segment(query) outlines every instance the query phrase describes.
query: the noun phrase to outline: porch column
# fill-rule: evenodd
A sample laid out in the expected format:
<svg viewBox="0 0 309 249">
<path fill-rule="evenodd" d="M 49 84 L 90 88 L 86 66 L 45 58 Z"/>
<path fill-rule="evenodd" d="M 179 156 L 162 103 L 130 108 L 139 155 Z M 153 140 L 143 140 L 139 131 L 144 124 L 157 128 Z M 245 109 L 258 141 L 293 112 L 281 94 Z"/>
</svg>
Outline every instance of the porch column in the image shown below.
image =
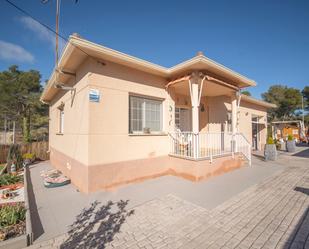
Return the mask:
<svg viewBox="0 0 309 249">
<path fill-rule="evenodd" d="M 235 139 L 235 135 L 237 131 L 237 99 L 236 94 L 233 94 L 231 98 L 231 117 L 232 139 L 231 143 L 232 142 L 231 146 L 232 148 L 232 155 L 234 158 L 234 152 L 237 152 L 237 147 L 236 143 L 237 141 Z"/>
<path fill-rule="evenodd" d="M 192 78 L 190 79 L 189 80 L 189 85 L 191 101 L 192 109 L 192 123 L 193 143 L 193 155 L 195 159 L 197 159 L 199 155 L 199 113 L 200 95 L 202 90 L 202 86 L 201 84 L 201 89 L 199 89 L 199 84 L 200 78 L 197 72 L 196 72 L 192 74 Z"/>
<path fill-rule="evenodd" d="M 195 82 L 191 84 L 191 93 L 192 111 L 192 131 L 195 135 L 196 134 L 199 132 L 199 88 L 198 83 Z"/>
<path fill-rule="evenodd" d="M 235 94 L 233 94 L 231 98 L 231 122 L 232 134 L 235 134 L 237 131 L 237 98 Z"/>
</svg>

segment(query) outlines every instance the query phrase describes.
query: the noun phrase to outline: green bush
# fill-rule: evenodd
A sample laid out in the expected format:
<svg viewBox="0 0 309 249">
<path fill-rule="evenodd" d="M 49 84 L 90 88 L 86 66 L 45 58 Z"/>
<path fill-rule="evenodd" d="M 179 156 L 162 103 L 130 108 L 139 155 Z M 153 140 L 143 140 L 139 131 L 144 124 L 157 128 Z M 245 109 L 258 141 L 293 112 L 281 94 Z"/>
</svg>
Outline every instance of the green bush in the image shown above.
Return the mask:
<svg viewBox="0 0 309 249">
<path fill-rule="evenodd" d="M 13 225 L 15 225 L 22 221 L 25 221 L 26 210 L 23 204 L 8 204 L 0 206 L 0 228 L 4 228 Z"/>
<path fill-rule="evenodd" d="M 4 186 L 17 183 L 23 181 L 23 177 L 21 176 L 8 174 L 4 174 L 0 176 L 0 187 L 3 186 Z"/>
<path fill-rule="evenodd" d="M 25 154 L 24 153 L 22 157 L 23 159 L 27 159 L 34 160 L 35 158 L 35 154 L 30 153 L 26 153 Z"/>
<path fill-rule="evenodd" d="M 289 134 L 288 137 L 288 141 L 290 141 L 294 140 L 293 136 Z"/>
<path fill-rule="evenodd" d="M 272 137 L 268 137 L 267 142 L 267 144 L 274 144 L 274 141 Z"/>
</svg>

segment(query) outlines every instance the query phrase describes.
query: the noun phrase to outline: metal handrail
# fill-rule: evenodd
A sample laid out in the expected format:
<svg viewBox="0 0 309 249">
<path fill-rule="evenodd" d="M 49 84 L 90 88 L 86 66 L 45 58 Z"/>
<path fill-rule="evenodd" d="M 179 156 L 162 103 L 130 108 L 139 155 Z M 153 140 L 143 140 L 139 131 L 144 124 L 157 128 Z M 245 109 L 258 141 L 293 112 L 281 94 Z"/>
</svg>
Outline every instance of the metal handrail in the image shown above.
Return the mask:
<svg viewBox="0 0 309 249">
<path fill-rule="evenodd" d="M 233 134 L 229 132 L 202 132 L 198 133 L 188 132 L 182 132 L 178 131 L 173 133 L 169 133 L 170 139 L 170 155 L 196 160 L 208 159 L 212 162 L 213 157 L 218 157 L 230 154 L 241 153 L 248 161 L 251 166 L 251 145 L 245 136 L 241 133 L 237 133 Z"/>
</svg>

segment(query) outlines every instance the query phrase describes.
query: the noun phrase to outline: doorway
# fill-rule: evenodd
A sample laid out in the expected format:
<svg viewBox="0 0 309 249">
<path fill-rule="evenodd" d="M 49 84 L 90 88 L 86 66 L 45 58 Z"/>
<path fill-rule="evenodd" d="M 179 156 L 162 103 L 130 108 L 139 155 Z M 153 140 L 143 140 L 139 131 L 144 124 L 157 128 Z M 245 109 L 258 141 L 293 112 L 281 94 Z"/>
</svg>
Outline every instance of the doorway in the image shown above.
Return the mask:
<svg viewBox="0 0 309 249">
<path fill-rule="evenodd" d="M 192 130 L 191 114 L 191 110 L 186 108 L 175 107 L 175 124 L 176 128 L 180 130 L 182 132 L 191 132 Z"/>
<path fill-rule="evenodd" d="M 252 149 L 254 150 L 258 150 L 259 148 L 259 122 L 258 117 L 252 117 Z"/>
</svg>

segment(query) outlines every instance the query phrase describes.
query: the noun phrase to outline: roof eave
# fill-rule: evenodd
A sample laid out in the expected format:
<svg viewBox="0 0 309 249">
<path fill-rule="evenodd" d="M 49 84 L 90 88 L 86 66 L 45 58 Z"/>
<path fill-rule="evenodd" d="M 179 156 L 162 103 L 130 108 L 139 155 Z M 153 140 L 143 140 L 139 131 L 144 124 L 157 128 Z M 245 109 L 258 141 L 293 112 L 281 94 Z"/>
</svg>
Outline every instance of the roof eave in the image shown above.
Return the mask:
<svg viewBox="0 0 309 249">
<path fill-rule="evenodd" d="M 241 99 L 254 104 L 265 107 L 269 109 L 273 108 L 277 108 L 278 107 L 274 104 L 261 100 L 254 98 L 253 97 L 242 94 L 241 97 Z"/>
<path fill-rule="evenodd" d="M 78 48 L 93 51 L 95 55 L 91 56 L 98 56 L 106 57 L 119 63 L 121 62 L 127 65 L 153 74 L 162 76 L 168 78 L 170 77 L 178 71 L 183 70 L 193 64 L 201 62 L 208 66 L 215 68 L 219 71 L 221 71 L 227 75 L 237 79 L 238 84 L 241 88 L 249 86 L 254 86 L 257 84 L 253 81 L 220 64 L 208 58 L 203 55 L 199 55 L 170 68 L 166 68 L 156 64 L 126 54 L 100 45 L 81 38 L 76 36 L 70 36 L 65 48 L 59 61 L 59 68 L 63 67 L 68 59 L 73 50 L 78 49 Z M 55 82 L 56 69 L 55 67 L 45 88 L 44 89 L 40 99 L 44 102 L 49 101 L 48 94 L 51 88 Z"/>
<path fill-rule="evenodd" d="M 56 74 L 56 66 L 55 66 L 43 91 L 40 98 L 40 101 L 44 103 L 49 103 L 47 96 L 49 92 L 49 91 L 53 86 L 55 82 Z M 72 52 L 73 47 L 70 41 L 70 39 L 66 44 L 62 54 L 59 61 L 58 66 L 60 69 Z"/>
<path fill-rule="evenodd" d="M 185 68 L 200 62 L 213 67 L 214 68 L 218 69 L 218 70 L 238 79 L 241 83 L 247 85 L 242 87 L 255 86 L 257 86 L 256 82 L 232 70 L 208 58 L 203 55 L 199 55 L 192 58 L 172 67 L 168 69 L 170 74 L 174 73 L 181 70 L 185 69 Z"/>
</svg>

